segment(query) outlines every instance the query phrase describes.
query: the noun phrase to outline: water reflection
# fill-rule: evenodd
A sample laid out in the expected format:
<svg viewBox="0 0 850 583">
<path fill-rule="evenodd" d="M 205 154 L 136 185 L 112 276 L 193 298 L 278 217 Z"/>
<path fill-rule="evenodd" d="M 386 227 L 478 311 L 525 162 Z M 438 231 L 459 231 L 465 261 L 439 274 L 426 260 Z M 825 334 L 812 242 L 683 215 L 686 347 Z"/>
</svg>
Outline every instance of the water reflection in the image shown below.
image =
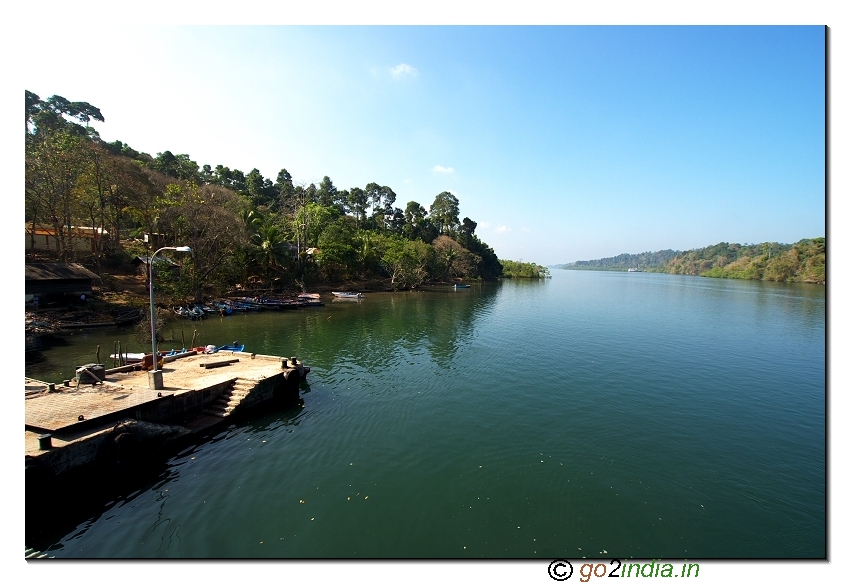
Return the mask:
<svg viewBox="0 0 850 583">
<path fill-rule="evenodd" d="M 466 290 L 367 295 L 362 302 L 331 304 L 314 311 L 258 314 L 185 324 L 188 338 L 196 326 L 204 339 L 247 342 L 250 351 L 299 357 L 312 368 L 305 406 L 235 420 L 172 457 L 164 478 L 106 513 L 93 512 L 65 531 L 63 556 L 94 552 L 115 557 L 410 557 L 533 557 L 535 551 L 553 556 L 580 548 L 592 554 L 725 557 L 822 556 L 824 547 L 824 364 L 823 288 L 658 275 L 559 272 L 546 282 L 510 282 Z"/>
</svg>

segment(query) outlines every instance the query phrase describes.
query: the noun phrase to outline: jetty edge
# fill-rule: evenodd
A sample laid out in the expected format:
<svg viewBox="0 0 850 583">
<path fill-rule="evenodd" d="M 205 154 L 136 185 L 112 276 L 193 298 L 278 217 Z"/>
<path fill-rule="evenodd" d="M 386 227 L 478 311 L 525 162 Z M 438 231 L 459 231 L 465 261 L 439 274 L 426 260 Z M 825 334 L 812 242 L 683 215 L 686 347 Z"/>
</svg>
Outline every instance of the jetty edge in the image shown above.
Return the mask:
<svg viewBox="0 0 850 583">
<path fill-rule="evenodd" d="M 79 366 L 76 378 L 57 384 L 25 378 L 25 489 L 35 492 L 55 478 L 70 472 L 77 474 L 87 469 L 122 468 L 181 446 L 186 441 L 242 412 L 262 411 L 264 407 L 303 405 L 300 395 L 300 386 L 311 370 L 297 358 L 224 351 L 208 354 L 189 351 L 162 358 L 162 388 L 150 389 L 148 372 L 140 365 L 105 369 L 99 365 Z"/>
</svg>

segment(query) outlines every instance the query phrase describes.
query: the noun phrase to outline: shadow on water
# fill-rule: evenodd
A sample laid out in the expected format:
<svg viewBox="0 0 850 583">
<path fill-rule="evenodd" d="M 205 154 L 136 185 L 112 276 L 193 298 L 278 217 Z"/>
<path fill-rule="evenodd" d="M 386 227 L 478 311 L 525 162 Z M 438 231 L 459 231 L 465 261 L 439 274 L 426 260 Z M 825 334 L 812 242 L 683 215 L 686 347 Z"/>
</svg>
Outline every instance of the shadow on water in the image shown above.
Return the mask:
<svg viewBox="0 0 850 583">
<path fill-rule="evenodd" d="M 154 452 L 145 450 L 137 443 L 130 447 L 108 443 L 109 450 L 96 465 L 68 471 L 54 477 L 37 465 L 25 469 L 25 543 L 27 547 L 45 552 L 57 551 L 63 548 L 62 540 L 71 535 L 71 539 L 84 535 L 88 529 L 112 509 L 130 503 L 141 494 L 162 489 L 178 478 L 181 460 L 193 454 L 201 447 L 226 439 L 235 432 L 247 431 L 252 432 L 263 431 L 273 427 L 297 424 L 306 411 L 303 398 L 296 403 L 285 405 L 271 402 L 271 407 L 260 407 L 232 417 L 232 421 L 188 437 Z M 301 383 L 301 393 L 308 393 L 310 389 L 306 382 Z"/>
<path fill-rule="evenodd" d="M 45 352 L 58 348 L 59 349 L 66 348 L 71 345 L 67 338 L 56 335 L 29 336 L 25 340 L 25 365 L 32 365 L 44 363 L 47 360 Z"/>
</svg>

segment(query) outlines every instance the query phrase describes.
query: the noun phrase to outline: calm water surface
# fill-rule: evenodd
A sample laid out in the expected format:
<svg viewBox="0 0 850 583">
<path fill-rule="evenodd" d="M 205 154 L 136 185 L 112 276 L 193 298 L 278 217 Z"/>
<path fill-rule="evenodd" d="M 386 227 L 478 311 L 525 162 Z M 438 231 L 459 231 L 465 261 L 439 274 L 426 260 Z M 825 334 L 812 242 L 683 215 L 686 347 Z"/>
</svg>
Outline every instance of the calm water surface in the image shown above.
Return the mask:
<svg viewBox="0 0 850 583">
<path fill-rule="evenodd" d="M 324 308 L 242 315 L 174 324 L 172 347 L 200 333 L 199 344 L 244 341 L 252 352 L 299 357 L 313 369 L 302 391 L 305 406 L 235 421 L 214 436 L 170 459 L 162 473 L 132 494 L 114 499 L 70 530 L 53 536 L 48 552 L 57 557 L 223 558 L 320 557 L 412 558 L 601 556 L 646 558 L 825 557 L 825 290 L 822 286 L 724 280 L 658 274 L 555 271 L 551 280 L 474 285 L 468 290 L 369 294 L 363 301 L 327 301 Z M 67 364 L 92 362 L 97 344 L 106 356 L 119 339 L 128 351 L 145 350 L 129 331 L 99 330 L 68 336 L 26 366 L 27 376 L 58 381 L 74 374 Z"/>
</svg>

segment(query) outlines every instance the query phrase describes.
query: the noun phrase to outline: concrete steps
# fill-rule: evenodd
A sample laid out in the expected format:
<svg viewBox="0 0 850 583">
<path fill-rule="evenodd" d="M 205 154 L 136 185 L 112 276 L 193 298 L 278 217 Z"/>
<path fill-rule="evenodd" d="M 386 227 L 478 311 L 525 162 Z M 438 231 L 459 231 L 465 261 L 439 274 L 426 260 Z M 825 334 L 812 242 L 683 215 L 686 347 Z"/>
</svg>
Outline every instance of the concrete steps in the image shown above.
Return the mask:
<svg viewBox="0 0 850 583">
<path fill-rule="evenodd" d="M 29 548 L 30 547 L 25 547 L 25 559 L 48 558 L 55 558 L 50 555 L 44 552 Z"/>
<path fill-rule="evenodd" d="M 207 407 L 206 412 L 219 417 L 226 417 L 230 415 L 255 386 L 255 382 L 239 378 L 236 378 L 233 382 L 212 404 Z"/>
</svg>

